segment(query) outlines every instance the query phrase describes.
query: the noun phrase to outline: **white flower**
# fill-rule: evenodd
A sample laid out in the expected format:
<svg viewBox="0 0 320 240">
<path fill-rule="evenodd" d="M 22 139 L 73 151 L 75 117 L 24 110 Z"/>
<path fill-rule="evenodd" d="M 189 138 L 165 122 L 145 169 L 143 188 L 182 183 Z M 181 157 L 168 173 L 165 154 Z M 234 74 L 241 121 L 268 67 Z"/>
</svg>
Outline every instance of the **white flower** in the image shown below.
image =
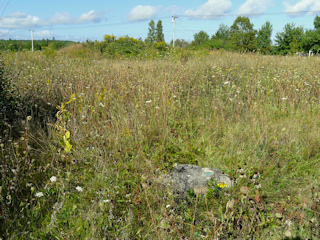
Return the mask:
<svg viewBox="0 0 320 240">
<path fill-rule="evenodd" d="M 41 192 L 39 192 L 34 195 L 39 198 L 44 196 L 45 195 Z"/>
<path fill-rule="evenodd" d="M 256 190 L 257 189 L 260 189 L 262 187 L 261 184 L 257 184 L 259 185 L 255 185 Z"/>
<path fill-rule="evenodd" d="M 167 207 L 165 208 L 168 208 L 172 205 L 169 204 L 165 206 Z"/>
<path fill-rule="evenodd" d="M 103 200 L 103 202 L 110 202 L 110 200 L 108 198 L 107 200 Z"/>
<path fill-rule="evenodd" d="M 56 182 L 57 178 L 54 176 L 53 175 L 50 179 L 51 182 Z"/>
<path fill-rule="evenodd" d="M 77 191 L 82 192 L 83 190 L 83 188 L 79 186 L 77 186 L 76 189 Z"/>
<path fill-rule="evenodd" d="M 287 100 L 289 98 L 281 98 L 281 100 Z"/>
<path fill-rule="evenodd" d="M 225 85 L 230 83 L 228 82 L 230 81 L 228 81 L 224 82 Z"/>
<path fill-rule="evenodd" d="M 150 100 L 146 101 L 146 103 L 151 103 L 152 101 L 153 100 Z"/>
<path fill-rule="evenodd" d="M 286 219 L 285 224 L 289 227 L 293 224 L 292 221 L 288 220 L 287 221 Z"/>
</svg>

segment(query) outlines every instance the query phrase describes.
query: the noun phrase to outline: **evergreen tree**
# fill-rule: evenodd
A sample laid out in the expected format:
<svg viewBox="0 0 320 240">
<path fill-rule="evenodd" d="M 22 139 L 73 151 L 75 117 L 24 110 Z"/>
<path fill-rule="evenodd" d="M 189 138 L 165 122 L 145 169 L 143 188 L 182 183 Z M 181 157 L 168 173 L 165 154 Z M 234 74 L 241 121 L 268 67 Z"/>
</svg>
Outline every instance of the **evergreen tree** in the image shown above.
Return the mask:
<svg viewBox="0 0 320 240">
<path fill-rule="evenodd" d="M 156 42 L 162 42 L 166 41 L 164 39 L 163 29 L 162 22 L 163 21 L 159 20 L 156 27 Z"/>
<path fill-rule="evenodd" d="M 273 28 L 269 21 L 267 21 L 259 30 L 257 36 L 257 46 L 259 50 L 263 53 L 269 52 L 271 51 L 271 47 L 272 41 L 271 39 Z"/>
<path fill-rule="evenodd" d="M 146 41 L 147 43 L 151 44 L 155 42 L 156 40 L 156 34 L 155 23 L 152 19 L 149 23 L 149 27 L 148 31 L 149 29 L 148 35 Z"/>
<path fill-rule="evenodd" d="M 233 46 L 233 49 L 239 51 L 243 52 L 246 51 L 254 51 L 256 48 L 256 33 L 257 31 L 253 29 L 253 25 L 248 17 L 244 17 L 238 16 L 234 23 L 230 28 L 231 42 Z"/>
</svg>

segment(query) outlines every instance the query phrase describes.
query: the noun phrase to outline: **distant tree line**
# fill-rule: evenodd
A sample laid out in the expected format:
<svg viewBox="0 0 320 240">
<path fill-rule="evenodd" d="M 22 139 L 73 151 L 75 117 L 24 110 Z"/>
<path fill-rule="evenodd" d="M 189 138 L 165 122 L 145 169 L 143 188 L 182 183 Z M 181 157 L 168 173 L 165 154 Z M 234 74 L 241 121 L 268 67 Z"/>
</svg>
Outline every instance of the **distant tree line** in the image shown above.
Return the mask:
<svg viewBox="0 0 320 240">
<path fill-rule="evenodd" d="M 316 16 L 314 20 L 314 29 L 304 29 L 303 27 L 297 26 L 293 23 L 287 23 L 282 31 L 277 33 L 275 37 L 274 43 L 272 43 L 272 38 L 273 27 L 269 21 L 262 25 L 259 30 L 255 30 L 248 17 L 239 16 L 230 27 L 224 24 L 220 25 L 216 33 L 210 37 L 206 32 L 202 31 L 194 34 L 194 40 L 186 47 L 193 49 L 219 49 L 221 48 L 232 51 L 247 52 L 256 52 L 258 51 L 264 54 L 278 54 L 285 55 L 290 53 L 293 54 L 299 52 L 309 52 L 310 49 L 314 53 L 319 53 L 320 49 L 320 17 Z M 183 40 L 177 40 L 178 46 L 178 42 Z"/>
<path fill-rule="evenodd" d="M 320 53 L 320 17 L 316 16 L 314 20 L 314 29 L 305 29 L 292 23 L 286 24 L 281 32 L 276 33 L 274 43 L 272 40 L 273 26 L 269 21 L 265 22 L 260 29 L 256 30 L 248 17 L 242 16 L 238 16 L 230 27 L 221 23 L 215 34 L 211 36 L 204 31 L 200 31 L 194 34 L 194 39 L 190 42 L 183 39 L 176 39 L 175 46 L 179 48 L 184 48 L 192 50 L 207 49 L 225 49 L 230 51 L 245 52 L 259 52 L 263 54 L 278 54 L 282 55 L 313 51 L 313 53 Z M 105 35 L 103 41 L 93 41 L 87 40 L 84 46 L 99 52 L 103 55 L 110 57 L 117 56 L 135 56 L 150 53 L 155 54 L 170 49 L 172 42 L 169 44 L 165 42 L 162 23 L 161 19 L 157 23 L 151 19 L 148 25 L 148 35 L 144 40 L 140 38 L 136 39 L 128 36 L 123 36 Z M 52 40 L 46 39 L 38 40 L 34 40 L 34 50 L 46 50 L 50 49 L 57 50 L 61 48 L 76 43 L 71 41 L 60 41 L 53 38 Z M 31 50 L 31 40 L 10 40 L 0 40 L 0 51 L 12 51 Z"/>
<path fill-rule="evenodd" d="M 10 40 L 12 39 L 6 40 L 0 39 L 0 51 L 19 51 L 26 50 L 31 51 L 32 49 L 32 44 L 31 40 Z M 46 39 L 38 40 L 34 40 L 33 43 L 34 47 L 34 51 L 40 50 L 44 50 L 42 49 L 50 46 L 53 49 L 57 50 L 61 48 L 75 43 L 75 42 L 70 41 L 66 41 L 56 40 L 53 38 L 52 40 Z"/>
</svg>

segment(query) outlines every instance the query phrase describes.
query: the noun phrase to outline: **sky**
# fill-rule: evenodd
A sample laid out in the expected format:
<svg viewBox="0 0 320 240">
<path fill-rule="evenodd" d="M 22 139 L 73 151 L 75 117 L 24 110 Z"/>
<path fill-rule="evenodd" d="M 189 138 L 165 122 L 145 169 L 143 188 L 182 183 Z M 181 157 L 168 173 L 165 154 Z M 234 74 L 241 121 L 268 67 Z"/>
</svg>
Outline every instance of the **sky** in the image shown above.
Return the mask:
<svg viewBox="0 0 320 240">
<path fill-rule="evenodd" d="M 64 0 L 45 1 L 41 0 L 0 0 L 0 39 L 31 39 L 31 29 L 34 39 L 48 39 L 67 40 L 83 42 L 87 40 L 102 41 L 105 34 L 112 34 L 118 37 L 127 35 L 131 37 L 146 39 L 148 32 L 148 23 L 153 19 L 156 23 L 161 19 L 166 42 L 170 42 L 173 38 L 173 27 L 172 16 L 176 16 L 175 23 L 175 39 L 193 40 L 193 35 L 202 30 L 206 32 L 211 36 L 216 33 L 221 23 L 230 27 L 238 16 L 248 16 L 257 31 L 268 20 L 273 26 L 273 39 L 277 32 L 282 32 L 286 23 L 294 23 L 307 29 L 313 29 L 313 22 L 316 15 L 320 15 L 320 0 L 218 0 L 173 0 L 169 1 L 163 0 L 90 0 L 86 1 Z"/>
</svg>

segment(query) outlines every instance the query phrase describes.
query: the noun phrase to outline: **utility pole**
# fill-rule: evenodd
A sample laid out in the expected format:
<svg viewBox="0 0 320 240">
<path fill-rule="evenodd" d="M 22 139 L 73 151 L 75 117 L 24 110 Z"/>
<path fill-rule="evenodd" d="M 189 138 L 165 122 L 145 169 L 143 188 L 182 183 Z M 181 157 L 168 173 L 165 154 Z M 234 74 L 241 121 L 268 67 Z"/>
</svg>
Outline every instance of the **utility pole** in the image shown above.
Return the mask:
<svg viewBox="0 0 320 240">
<path fill-rule="evenodd" d="M 29 29 L 30 32 L 31 30 L 31 34 L 32 48 L 32 52 L 34 52 L 33 38 L 33 31 L 35 30 Z"/>
<path fill-rule="evenodd" d="M 173 28 L 173 49 L 175 46 L 175 18 L 179 18 L 176 16 L 172 16 Z"/>
</svg>

